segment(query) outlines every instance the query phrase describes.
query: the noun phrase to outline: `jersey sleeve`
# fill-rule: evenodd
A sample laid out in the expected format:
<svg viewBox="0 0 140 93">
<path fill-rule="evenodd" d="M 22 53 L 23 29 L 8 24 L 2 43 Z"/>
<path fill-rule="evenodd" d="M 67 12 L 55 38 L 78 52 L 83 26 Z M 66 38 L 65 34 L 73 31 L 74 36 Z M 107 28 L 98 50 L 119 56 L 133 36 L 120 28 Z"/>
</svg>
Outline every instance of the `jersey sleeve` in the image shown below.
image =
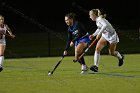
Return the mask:
<svg viewBox="0 0 140 93">
<path fill-rule="evenodd" d="M 95 36 L 99 33 L 100 29 L 98 27 L 95 32 L 94 31 L 93 36 Z"/>
<path fill-rule="evenodd" d="M 107 26 L 106 22 L 102 19 L 100 20 L 99 21 L 97 25 L 99 24 L 103 25 L 97 29 L 99 29 L 98 35 L 101 35 L 104 30 L 105 30 Z"/>
</svg>

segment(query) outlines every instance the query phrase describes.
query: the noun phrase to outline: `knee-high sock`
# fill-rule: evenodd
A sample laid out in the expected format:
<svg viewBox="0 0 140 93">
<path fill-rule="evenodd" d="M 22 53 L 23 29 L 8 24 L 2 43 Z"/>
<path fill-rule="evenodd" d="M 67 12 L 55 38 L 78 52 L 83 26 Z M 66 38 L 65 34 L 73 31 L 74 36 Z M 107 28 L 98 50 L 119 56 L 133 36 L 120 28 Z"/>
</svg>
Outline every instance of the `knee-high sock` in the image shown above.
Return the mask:
<svg viewBox="0 0 140 93">
<path fill-rule="evenodd" d="M 81 64 L 85 65 L 85 61 L 83 56 L 81 59 Z"/>
<path fill-rule="evenodd" d="M 78 62 L 81 64 L 85 65 L 85 61 L 83 56 Z"/>
<path fill-rule="evenodd" d="M 99 64 L 100 58 L 100 53 L 97 53 L 95 50 L 94 57 L 94 66 L 95 64 L 98 68 Z"/>
<path fill-rule="evenodd" d="M 121 54 L 117 51 L 117 53 L 115 57 L 119 58 L 117 59 L 122 59 L 122 58 Z"/>
<path fill-rule="evenodd" d="M 4 56 L 0 56 L 0 67 L 2 65 L 4 60 Z"/>
</svg>

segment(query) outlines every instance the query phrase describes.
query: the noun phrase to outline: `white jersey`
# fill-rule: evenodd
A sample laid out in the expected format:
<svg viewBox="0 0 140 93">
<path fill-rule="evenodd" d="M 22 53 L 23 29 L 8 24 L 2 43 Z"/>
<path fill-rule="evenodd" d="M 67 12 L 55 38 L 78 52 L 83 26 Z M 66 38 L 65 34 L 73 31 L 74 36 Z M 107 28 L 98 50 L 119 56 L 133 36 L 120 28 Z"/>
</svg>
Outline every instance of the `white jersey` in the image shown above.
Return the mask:
<svg viewBox="0 0 140 93">
<path fill-rule="evenodd" d="M 6 45 L 5 35 L 1 34 L 0 35 L 0 44 L 5 45 Z M 5 24 L 3 28 L 1 26 L 0 29 L 0 34 L 2 32 L 6 33 L 7 28 L 6 28 Z"/>
<path fill-rule="evenodd" d="M 93 34 L 94 36 L 99 35 L 103 34 L 102 35 L 102 37 L 103 37 L 110 43 L 115 43 L 119 42 L 119 38 L 115 30 L 112 26 L 106 19 L 101 17 L 102 16 L 100 16 L 96 18 L 96 24 L 98 28 L 97 29 Z"/>
</svg>

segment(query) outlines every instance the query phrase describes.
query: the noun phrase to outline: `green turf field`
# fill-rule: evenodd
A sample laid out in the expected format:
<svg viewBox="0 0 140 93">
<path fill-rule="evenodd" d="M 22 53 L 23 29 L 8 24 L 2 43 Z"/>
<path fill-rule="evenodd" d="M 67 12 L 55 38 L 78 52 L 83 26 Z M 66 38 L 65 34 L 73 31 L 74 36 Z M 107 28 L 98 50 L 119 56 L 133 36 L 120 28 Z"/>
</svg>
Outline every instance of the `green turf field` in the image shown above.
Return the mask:
<svg viewBox="0 0 140 93">
<path fill-rule="evenodd" d="M 29 58 L 9 59 L 5 59 L 4 65 L 4 69 L 0 74 L 0 93 L 139 93 L 140 91 L 140 54 L 126 54 L 125 57 L 125 63 L 122 67 L 118 67 L 118 60 L 114 57 L 113 57 L 106 55 L 102 55 L 98 73 L 96 74 L 80 74 L 80 65 L 77 63 L 73 63 L 72 61 L 74 57 L 72 56 L 65 57 L 62 61 L 62 62 L 55 71 L 53 75 L 49 76 L 47 75 L 49 70 L 52 70 L 61 57 L 57 57 L 37 58 Z M 85 56 L 85 59 L 88 66 L 91 66 L 93 63 L 93 56 Z M 90 70 L 89 73 L 91 72 Z"/>
</svg>

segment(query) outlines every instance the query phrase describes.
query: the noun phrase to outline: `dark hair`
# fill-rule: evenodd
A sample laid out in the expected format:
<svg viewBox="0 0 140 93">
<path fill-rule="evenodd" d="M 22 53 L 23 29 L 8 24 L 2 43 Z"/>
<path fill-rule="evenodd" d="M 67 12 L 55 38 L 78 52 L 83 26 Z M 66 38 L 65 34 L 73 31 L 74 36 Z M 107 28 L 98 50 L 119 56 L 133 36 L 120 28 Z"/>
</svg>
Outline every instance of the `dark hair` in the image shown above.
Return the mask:
<svg viewBox="0 0 140 93">
<path fill-rule="evenodd" d="M 67 17 L 71 19 L 76 20 L 76 14 L 72 12 L 65 15 L 65 17 Z"/>
</svg>

